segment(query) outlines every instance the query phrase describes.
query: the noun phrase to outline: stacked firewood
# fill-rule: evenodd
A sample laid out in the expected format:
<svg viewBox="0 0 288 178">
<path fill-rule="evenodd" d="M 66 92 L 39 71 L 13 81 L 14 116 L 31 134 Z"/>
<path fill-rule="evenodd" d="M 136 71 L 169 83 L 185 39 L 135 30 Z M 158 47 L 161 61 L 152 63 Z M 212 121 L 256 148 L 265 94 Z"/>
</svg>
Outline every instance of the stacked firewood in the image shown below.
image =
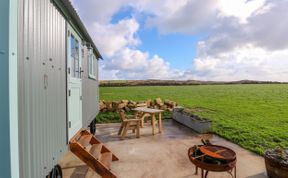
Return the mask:
<svg viewBox="0 0 288 178">
<path fill-rule="evenodd" d="M 175 106 L 176 108 L 177 104 L 177 103 L 173 101 L 166 99 L 164 101 L 160 98 L 157 98 L 153 100 L 151 99 L 149 99 L 145 101 L 136 101 L 130 100 L 112 101 L 108 101 L 100 100 L 99 103 L 99 108 L 101 112 L 104 112 L 111 111 L 113 112 L 122 109 L 128 112 L 137 107 L 146 107 L 151 108 L 164 110 L 168 111 L 172 111 Z"/>
</svg>

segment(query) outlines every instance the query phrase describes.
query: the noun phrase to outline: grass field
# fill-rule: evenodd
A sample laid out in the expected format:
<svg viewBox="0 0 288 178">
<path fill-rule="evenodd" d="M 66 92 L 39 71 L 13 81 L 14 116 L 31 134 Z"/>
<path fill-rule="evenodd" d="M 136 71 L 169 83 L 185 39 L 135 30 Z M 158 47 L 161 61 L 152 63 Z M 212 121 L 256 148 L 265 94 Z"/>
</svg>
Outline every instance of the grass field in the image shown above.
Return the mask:
<svg viewBox="0 0 288 178">
<path fill-rule="evenodd" d="M 209 118 L 213 121 L 213 132 L 259 154 L 263 154 L 264 150 L 269 148 L 273 148 L 277 146 L 288 148 L 288 84 L 272 84 L 270 85 L 211 85 L 189 86 L 177 86 L 123 87 L 100 87 L 100 99 L 109 100 L 131 99 L 132 100 L 144 100 L 149 98 L 153 99 L 157 97 L 174 100 L 181 105 L 190 108 L 202 108 L 202 111 L 196 114 Z"/>
</svg>

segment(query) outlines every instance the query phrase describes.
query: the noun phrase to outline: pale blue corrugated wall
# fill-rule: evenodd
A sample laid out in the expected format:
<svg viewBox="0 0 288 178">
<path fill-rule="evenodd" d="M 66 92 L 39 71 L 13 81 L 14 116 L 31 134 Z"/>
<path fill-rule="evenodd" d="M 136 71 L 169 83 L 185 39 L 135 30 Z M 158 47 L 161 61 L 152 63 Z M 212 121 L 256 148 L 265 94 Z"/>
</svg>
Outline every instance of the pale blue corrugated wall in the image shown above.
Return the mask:
<svg viewBox="0 0 288 178">
<path fill-rule="evenodd" d="M 9 27 L 9 98 L 10 128 L 10 144 L 11 176 L 13 178 L 19 178 L 19 132 L 18 103 L 18 32 L 18 0 L 10 0 Z"/>
<path fill-rule="evenodd" d="M 66 21 L 50 0 L 20 0 L 19 3 L 19 48 L 19 113 L 20 161 L 21 161 L 20 172 L 21 178 L 44 178 L 67 149 L 66 145 L 67 141 L 66 104 L 66 77 L 65 73 L 66 47 Z"/>
<path fill-rule="evenodd" d="M 97 74 L 96 79 L 92 79 L 88 77 L 88 67 L 89 69 L 88 62 L 88 52 L 87 48 L 85 48 L 85 52 L 84 59 L 82 62 L 82 67 L 84 72 L 82 74 L 82 98 L 82 103 L 83 107 L 82 108 L 83 113 L 82 126 L 86 128 L 96 116 L 98 114 L 99 110 L 99 87 L 99 83 L 98 76 Z M 98 74 L 98 62 L 96 68 Z"/>
<path fill-rule="evenodd" d="M 0 79 L 1 83 L 0 88 L 0 111 L 1 115 L 0 124 L 0 143 L 2 143 L 0 147 L 1 159 L 0 165 L 0 169 L 1 177 L 7 177 L 7 178 L 11 177 L 10 168 L 10 146 L 9 123 L 9 77 L 8 73 L 9 65 L 9 59 L 8 55 L 9 47 L 9 0 L 0 0 L 0 20 L 1 24 L 0 33 Z"/>
</svg>

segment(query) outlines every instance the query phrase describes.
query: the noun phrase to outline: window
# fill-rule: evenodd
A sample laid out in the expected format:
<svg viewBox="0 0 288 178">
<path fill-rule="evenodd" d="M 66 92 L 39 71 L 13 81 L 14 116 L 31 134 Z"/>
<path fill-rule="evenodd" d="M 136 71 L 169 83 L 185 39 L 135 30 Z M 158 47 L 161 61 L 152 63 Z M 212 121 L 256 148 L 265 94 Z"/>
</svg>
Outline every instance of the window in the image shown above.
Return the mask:
<svg viewBox="0 0 288 178">
<path fill-rule="evenodd" d="M 71 73 L 72 77 L 76 78 L 80 78 L 80 66 L 79 61 L 80 63 L 79 54 L 79 43 L 77 39 L 72 35 L 71 36 L 70 40 L 71 50 Z"/>
<path fill-rule="evenodd" d="M 83 47 L 81 51 L 82 55 L 82 61 L 84 58 L 84 49 Z"/>
<path fill-rule="evenodd" d="M 91 50 L 88 57 L 88 64 L 89 74 L 89 78 L 96 79 L 97 79 L 97 75 L 98 65 L 97 67 L 98 63 L 97 59 Z"/>
<path fill-rule="evenodd" d="M 97 73 L 98 69 L 98 61 L 96 57 L 94 55 L 93 63 L 93 67 L 94 71 L 93 69 L 93 75 L 94 75 L 96 79 L 98 79 L 98 75 L 97 77 L 98 71 Z"/>
</svg>

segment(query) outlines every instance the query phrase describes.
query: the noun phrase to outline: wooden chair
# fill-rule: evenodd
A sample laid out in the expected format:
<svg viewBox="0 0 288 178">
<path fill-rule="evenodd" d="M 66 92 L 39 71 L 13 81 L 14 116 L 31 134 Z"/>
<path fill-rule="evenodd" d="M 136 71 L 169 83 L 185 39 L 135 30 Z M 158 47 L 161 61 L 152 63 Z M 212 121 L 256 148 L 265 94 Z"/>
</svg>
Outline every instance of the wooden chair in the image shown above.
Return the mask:
<svg viewBox="0 0 288 178">
<path fill-rule="evenodd" d="M 137 118 L 140 118 L 141 122 L 140 126 L 141 126 L 142 129 L 144 126 L 144 122 L 148 121 L 146 120 L 145 119 L 147 118 L 151 120 L 151 126 L 152 124 L 152 119 L 150 114 L 149 113 L 145 113 L 139 112 L 137 114 Z"/>
<path fill-rule="evenodd" d="M 140 119 L 135 116 L 134 117 L 133 119 L 128 118 L 126 115 L 124 110 L 123 110 L 118 111 L 118 112 L 120 116 L 122 123 L 119 130 L 118 135 L 121 135 L 121 139 L 125 139 L 124 138 L 126 135 L 128 130 L 132 130 L 132 131 L 134 134 L 136 130 L 136 138 L 139 138 L 140 136 L 140 131 L 141 119 Z"/>
<path fill-rule="evenodd" d="M 145 118 L 150 118 L 151 120 L 151 125 L 152 123 L 151 115 L 147 113 L 139 112 L 137 112 L 136 117 L 141 119 L 141 125 L 140 125 L 142 129 L 144 126 Z M 139 103 L 135 106 L 138 107 L 147 107 L 147 103 Z"/>
</svg>

